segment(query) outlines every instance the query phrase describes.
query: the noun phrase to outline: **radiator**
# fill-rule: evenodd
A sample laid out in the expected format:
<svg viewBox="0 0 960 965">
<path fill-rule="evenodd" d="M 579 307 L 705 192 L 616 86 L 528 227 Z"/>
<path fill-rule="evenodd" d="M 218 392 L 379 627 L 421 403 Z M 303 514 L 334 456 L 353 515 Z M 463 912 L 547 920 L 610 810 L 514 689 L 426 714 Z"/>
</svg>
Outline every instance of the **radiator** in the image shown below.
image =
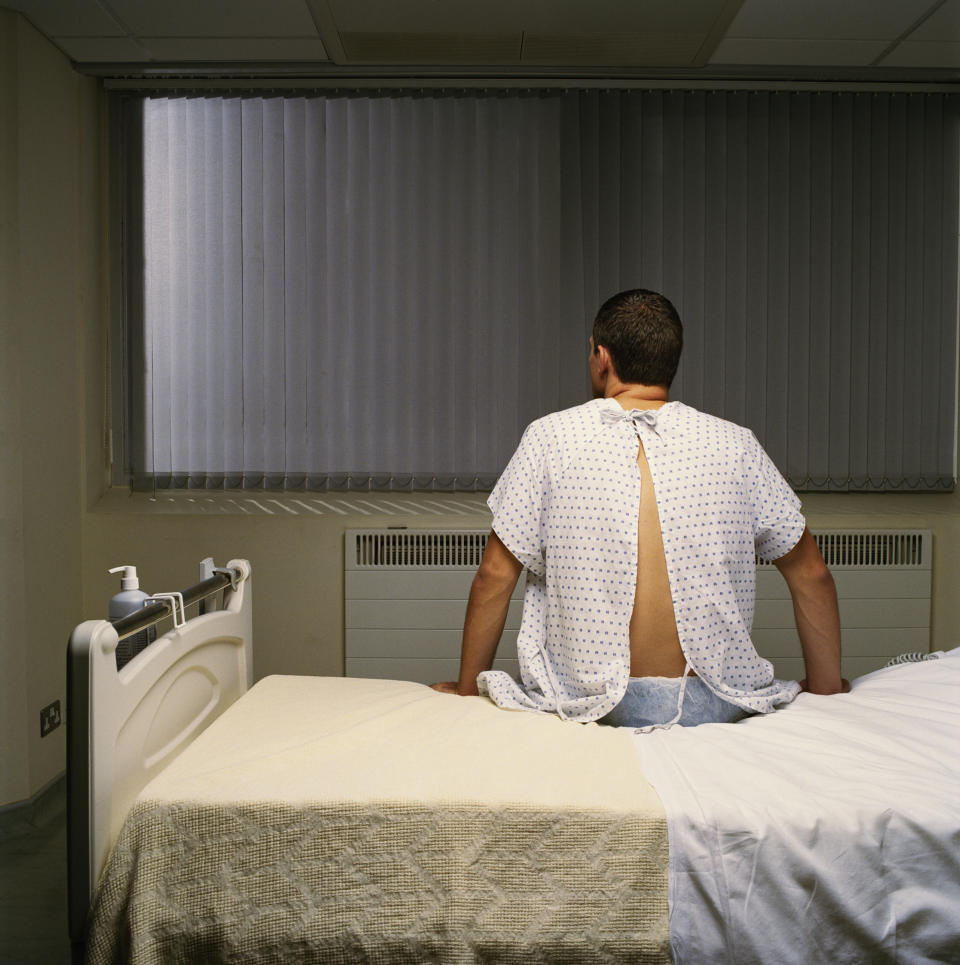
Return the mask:
<svg viewBox="0 0 960 965">
<path fill-rule="evenodd" d="M 470 584 L 485 546 L 487 531 L 386 529 L 345 531 L 345 627 L 347 675 L 431 682 L 457 679 L 461 633 Z M 909 651 L 928 652 L 930 639 L 931 533 L 925 530 L 895 531 L 818 531 L 813 534 L 837 582 L 844 647 L 843 669 L 845 677 L 854 678 L 882 666 L 893 656 Z M 758 563 L 756 609 L 752 635 L 759 652 L 774 663 L 777 677 L 794 680 L 804 675 L 790 597 L 782 577 L 772 564 Z M 506 626 L 494 667 L 518 673 L 515 643 L 521 615 L 523 583 L 521 579 L 510 603 Z"/>
</svg>

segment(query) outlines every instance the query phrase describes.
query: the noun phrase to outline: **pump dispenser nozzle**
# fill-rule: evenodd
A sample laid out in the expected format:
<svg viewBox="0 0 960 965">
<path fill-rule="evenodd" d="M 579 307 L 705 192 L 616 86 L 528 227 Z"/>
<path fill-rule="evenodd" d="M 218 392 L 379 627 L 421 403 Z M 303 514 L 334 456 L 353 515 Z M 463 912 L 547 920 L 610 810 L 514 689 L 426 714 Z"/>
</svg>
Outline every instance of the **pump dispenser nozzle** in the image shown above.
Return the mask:
<svg viewBox="0 0 960 965">
<path fill-rule="evenodd" d="M 139 589 L 139 581 L 136 566 L 128 565 L 123 565 L 109 569 L 108 572 L 112 574 L 123 571 L 123 575 L 121 581 L 121 586 L 123 590 Z"/>
</svg>

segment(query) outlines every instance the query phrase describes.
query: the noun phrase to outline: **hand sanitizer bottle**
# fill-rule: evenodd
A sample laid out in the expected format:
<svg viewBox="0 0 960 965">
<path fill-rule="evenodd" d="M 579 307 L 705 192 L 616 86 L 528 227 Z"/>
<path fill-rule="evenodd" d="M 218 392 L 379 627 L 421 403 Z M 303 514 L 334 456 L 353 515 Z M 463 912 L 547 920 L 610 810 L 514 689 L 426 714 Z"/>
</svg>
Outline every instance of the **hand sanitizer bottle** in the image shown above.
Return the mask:
<svg viewBox="0 0 960 965">
<path fill-rule="evenodd" d="M 108 572 L 112 574 L 122 572 L 121 591 L 112 597 L 109 604 L 109 621 L 114 622 L 125 616 L 142 609 L 144 600 L 148 599 L 150 595 L 140 589 L 136 566 L 123 565 L 112 568 Z M 156 630 L 152 627 L 126 638 L 119 643 L 116 654 L 118 670 L 149 645 L 156 637 Z"/>
</svg>

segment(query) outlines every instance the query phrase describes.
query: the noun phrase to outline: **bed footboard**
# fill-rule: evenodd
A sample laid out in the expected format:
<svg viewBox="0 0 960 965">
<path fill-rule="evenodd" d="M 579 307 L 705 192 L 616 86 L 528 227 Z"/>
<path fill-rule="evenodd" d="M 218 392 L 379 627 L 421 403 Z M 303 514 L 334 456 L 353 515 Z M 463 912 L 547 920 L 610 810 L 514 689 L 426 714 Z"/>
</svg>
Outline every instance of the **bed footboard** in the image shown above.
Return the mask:
<svg viewBox="0 0 960 965">
<path fill-rule="evenodd" d="M 120 638 L 116 626 L 105 620 L 83 622 L 72 632 L 68 648 L 68 874 L 70 938 L 76 944 L 84 941 L 90 903 L 102 868 L 130 807 L 140 790 L 252 684 L 252 611 L 250 565 L 246 560 L 231 560 L 227 569 L 234 572 L 224 591 L 224 608 L 194 617 L 165 633 L 118 671 L 115 652 Z"/>
</svg>

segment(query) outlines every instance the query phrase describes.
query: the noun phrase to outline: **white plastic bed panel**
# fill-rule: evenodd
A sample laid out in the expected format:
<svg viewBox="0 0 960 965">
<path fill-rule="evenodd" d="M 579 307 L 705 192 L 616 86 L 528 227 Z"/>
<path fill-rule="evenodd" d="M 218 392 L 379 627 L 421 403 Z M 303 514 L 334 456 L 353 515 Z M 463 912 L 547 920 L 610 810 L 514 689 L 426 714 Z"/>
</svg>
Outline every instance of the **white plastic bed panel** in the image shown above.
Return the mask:
<svg viewBox="0 0 960 965">
<path fill-rule="evenodd" d="M 252 684 L 252 633 L 250 567 L 246 560 L 232 560 L 228 566 L 242 573 L 236 589 L 226 591 L 225 608 L 193 619 L 161 636 L 119 671 L 116 667 L 117 632 L 107 620 L 88 621 L 75 628 L 69 643 L 70 700 L 71 762 L 70 794 L 88 800 L 71 802 L 71 841 L 71 889 L 92 893 L 110 848 L 133 801 L 143 786 Z M 70 921 L 74 934 L 82 933 L 82 922 Z M 80 741 L 86 731 L 86 747 L 73 741 Z M 85 854 L 79 846 L 86 839 Z"/>
</svg>

